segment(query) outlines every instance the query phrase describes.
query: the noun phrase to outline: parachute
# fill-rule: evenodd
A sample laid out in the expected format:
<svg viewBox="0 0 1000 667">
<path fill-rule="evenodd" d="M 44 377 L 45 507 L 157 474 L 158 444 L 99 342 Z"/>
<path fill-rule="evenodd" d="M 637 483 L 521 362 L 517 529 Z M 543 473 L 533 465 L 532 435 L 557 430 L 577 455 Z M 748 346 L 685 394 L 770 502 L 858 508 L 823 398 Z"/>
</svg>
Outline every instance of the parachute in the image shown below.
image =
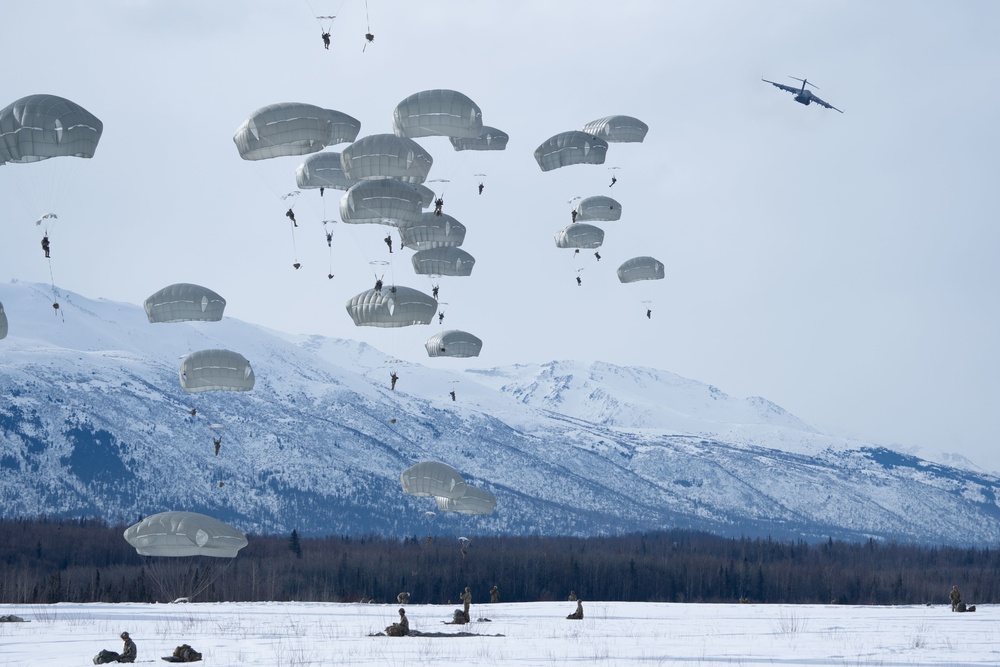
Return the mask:
<svg viewBox="0 0 1000 667">
<path fill-rule="evenodd" d="M 505 150 L 509 139 L 509 135 L 493 127 L 483 126 L 482 130 L 478 137 L 472 138 L 466 138 L 450 137 L 450 141 L 455 151 L 473 150 L 476 151 Z"/>
<path fill-rule="evenodd" d="M 55 157 L 69 156 L 83 158 L 93 158 L 103 131 L 103 122 L 81 106 L 67 99 L 53 95 L 37 94 L 22 98 L 0 110 L 0 164 L 35 162 Z"/>
<path fill-rule="evenodd" d="M 535 150 L 534 155 L 537 162 L 542 171 L 548 171 L 562 167 L 579 164 L 604 164 L 608 147 L 608 143 L 602 139 L 581 131 L 568 131 L 553 136 L 544 142 Z"/>
<path fill-rule="evenodd" d="M 581 199 L 576 206 L 577 215 L 576 219 L 578 222 L 589 221 L 613 221 L 621 219 L 622 209 L 620 203 L 611 197 L 603 196 L 592 196 Z"/>
<path fill-rule="evenodd" d="M 391 134 L 376 134 L 363 137 L 344 149 L 341 155 L 342 168 L 348 178 L 354 180 L 393 178 L 406 183 L 423 183 L 427 178 L 434 160 L 425 149 L 416 142 L 408 138 Z"/>
<path fill-rule="evenodd" d="M 183 557 L 188 556 L 207 556 L 221 558 L 234 558 L 240 550 L 249 543 L 243 532 L 211 517 L 197 513 L 180 511 L 168 511 L 148 517 L 124 530 L 124 538 L 140 555 L 149 556 Z"/>
<path fill-rule="evenodd" d="M 487 491 L 465 484 L 465 492 L 460 498 L 452 498 L 437 496 L 435 498 L 438 509 L 442 511 L 450 511 L 465 514 L 485 515 L 492 514 L 496 506 L 496 497 Z"/>
<path fill-rule="evenodd" d="M 476 260 L 471 254 L 457 247 L 438 247 L 418 251 L 410 258 L 415 272 L 422 275 L 466 276 L 470 276 Z"/>
<path fill-rule="evenodd" d="M 258 160 L 315 153 L 330 145 L 354 141 L 360 130 L 360 121 L 341 112 L 303 103 L 280 103 L 260 107 L 238 127 L 233 139 L 236 144 L 241 158 L 245 160 Z"/>
<path fill-rule="evenodd" d="M 185 391 L 191 393 L 211 391 L 250 391 L 254 388 L 255 377 L 249 361 L 239 353 L 223 349 L 209 349 L 190 354 L 182 361 L 179 372 L 181 388 Z"/>
<path fill-rule="evenodd" d="M 421 497 L 431 496 L 447 498 L 458 498 L 464 495 L 466 491 L 466 485 L 460 474 L 454 469 L 444 463 L 427 461 L 419 463 L 403 471 L 400 476 L 402 487 L 404 492 L 411 495 Z"/>
<path fill-rule="evenodd" d="M 596 226 L 585 223 L 572 223 L 555 234 L 555 240 L 556 246 L 560 248 L 598 248 L 603 244 L 604 236 L 604 231 Z"/>
<path fill-rule="evenodd" d="M 620 282 L 624 283 L 628 283 L 645 280 L 657 280 L 665 278 L 664 264 L 652 257 L 646 256 L 639 256 L 625 261 L 617 270 L 617 272 Z"/>
<path fill-rule="evenodd" d="M 637 118 L 623 115 L 614 115 L 588 122 L 584 127 L 582 131 L 600 137 L 608 142 L 642 142 L 648 130 L 648 125 Z"/>
<path fill-rule="evenodd" d="M 438 89 L 418 92 L 401 101 L 393 111 L 393 131 L 397 136 L 411 138 L 431 136 L 444 136 L 456 138 L 478 138 L 483 130 L 481 109 L 468 96 L 453 90 Z"/>
<path fill-rule="evenodd" d="M 226 303 L 225 299 L 212 290 L 198 285 L 186 283 L 178 283 L 163 288 L 145 299 L 144 306 L 149 323 L 169 323 L 187 321 L 218 321 L 222 319 Z"/>
<path fill-rule="evenodd" d="M 343 222 L 355 224 L 387 224 L 391 226 L 402 223 L 419 221 L 422 215 L 423 201 L 420 191 L 411 185 L 394 179 L 382 179 L 378 180 L 363 180 L 350 187 L 340 201 L 340 215 Z"/>
<path fill-rule="evenodd" d="M 356 326 L 369 326 L 385 328 L 393 328 L 421 324 L 429 324 L 435 315 L 438 304 L 434 298 L 416 289 L 400 286 L 386 286 L 379 292 L 373 289 L 361 293 L 347 301 L 346 308 Z"/>
<path fill-rule="evenodd" d="M 458 330 L 448 330 L 433 335 L 424 344 L 429 357 L 456 357 L 460 358 L 471 357 L 478 357 L 482 348 L 482 340 L 470 333 Z"/>
<path fill-rule="evenodd" d="M 249 543 L 243 532 L 211 517 L 191 512 L 171 511 L 150 516 L 124 530 L 124 538 L 142 556 L 145 569 L 167 599 L 176 599 L 182 594 L 191 599 L 207 589 L 232 563 L 237 553 Z M 206 561 L 200 557 L 210 557 Z"/>
<path fill-rule="evenodd" d="M 2 303 L 0 303 L 0 340 L 6 337 L 8 333 L 8 322 Z"/>
<path fill-rule="evenodd" d="M 307 189 L 328 188 L 347 191 L 356 181 L 347 177 L 342 168 L 341 153 L 332 151 L 323 151 L 309 156 L 295 169 L 297 187 Z"/>
<path fill-rule="evenodd" d="M 443 213 L 439 216 L 431 212 L 424 212 L 419 220 L 414 222 L 399 222 L 397 226 L 403 246 L 419 251 L 432 248 L 461 246 L 464 241 L 466 233 L 466 227 L 452 216 Z"/>
</svg>

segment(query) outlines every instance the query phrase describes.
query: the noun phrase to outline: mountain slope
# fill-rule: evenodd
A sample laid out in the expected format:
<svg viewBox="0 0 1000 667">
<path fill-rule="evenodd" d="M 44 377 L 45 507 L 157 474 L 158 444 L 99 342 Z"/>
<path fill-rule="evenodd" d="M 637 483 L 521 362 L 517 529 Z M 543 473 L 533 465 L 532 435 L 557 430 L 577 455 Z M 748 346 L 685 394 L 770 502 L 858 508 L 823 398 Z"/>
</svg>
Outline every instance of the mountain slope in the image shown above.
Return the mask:
<svg viewBox="0 0 1000 667">
<path fill-rule="evenodd" d="M 278 333 L 229 318 L 216 323 L 149 324 L 141 307 L 64 293 L 60 298 L 64 318 L 53 314 L 48 287 L 14 282 L 0 287 L 0 298 L 10 319 L 10 334 L 0 344 L 0 395 L 12 397 L 0 405 L 0 505 L 3 516 L 94 516 L 125 522 L 166 509 L 201 511 L 255 532 L 415 534 L 427 531 L 594 535 L 682 527 L 732 535 L 861 539 L 869 537 L 931 543 L 986 544 L 1000 540 L 998 477 L 927 462 L 903 453 L 821 434 L 763 398 L 735 399 L 710 386 L 659 370 L 567 361 L 451 372 L 393 360 L 362 342 Z M 426 520 L 434 503 L 401 493 L 398 473 L 419 460 L 443 460 L 498 497 L 497 512 L 485 518 L 439 513 L 431 525 Z M 252 392 L 185 394 L 178 385 L 179 358 L 214 346 L 236 350 L 252 361 L 258 382 Z M 389 367 L 403 378 L 395 392 L 388 389 Z M 211 438 L 222 433 L 221 455 L 213 455 Z M 446 394 L 460 380 L 459 401 Z"/>
</svg>

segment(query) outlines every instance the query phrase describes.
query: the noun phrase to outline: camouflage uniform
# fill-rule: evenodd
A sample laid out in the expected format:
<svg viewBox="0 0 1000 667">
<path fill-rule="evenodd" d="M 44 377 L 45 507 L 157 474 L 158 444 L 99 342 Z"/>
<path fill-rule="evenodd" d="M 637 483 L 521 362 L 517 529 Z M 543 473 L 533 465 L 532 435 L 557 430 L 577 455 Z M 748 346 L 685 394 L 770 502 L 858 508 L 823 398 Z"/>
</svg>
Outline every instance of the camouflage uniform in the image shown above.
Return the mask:
<svg viewBox="0 0 1000 667">
<path fill-rule="evenodd" d="M 490 592 L 490 599 L 491 603 L 495 603 L 499 602 L 499 593 L 498 588 L 495 584 Z"/>
<path fill-rule="evenodd" d="M 409 630 L 408 620 L 405 614 L 405 610 L 401 607 L 398 611 L 400 616 L 400 621 L 387 627 L 385 631 L 387 636 L 405 636 L 408 634 Z"/>
<path fill-rule="evenodd" d="M 460 596 L 463 602 L 463 612 L 466 623 L 470 622 L 470 615 L 471 595 L 470 588 L 466 585 L 464 592 Z"/>
<path fill-rule="evenodd" d="M 400 592 L 397 596 L 397 603 L 402 604 L 407 604 L 409 601 L 409 592 Z"/>
<path fill-rule="evenodd" d="M 569 601 L 577 601 L 577 597 L 574 591 L 571 591 L 568 598 Z"/>
<path fill-rule="evenodd" d="M 953 612 L 956 611 L 961 601 L 961 596 L 960 592 L 957 587 L 958 586 L 954 584 L 949 595 Z"/>
<path fill-rule="evenodd" d="M 566 617 L 567 619 L 582 620 L 584 616 L 581 600 L 577 600 L 577 610 Z"/>
</svg>

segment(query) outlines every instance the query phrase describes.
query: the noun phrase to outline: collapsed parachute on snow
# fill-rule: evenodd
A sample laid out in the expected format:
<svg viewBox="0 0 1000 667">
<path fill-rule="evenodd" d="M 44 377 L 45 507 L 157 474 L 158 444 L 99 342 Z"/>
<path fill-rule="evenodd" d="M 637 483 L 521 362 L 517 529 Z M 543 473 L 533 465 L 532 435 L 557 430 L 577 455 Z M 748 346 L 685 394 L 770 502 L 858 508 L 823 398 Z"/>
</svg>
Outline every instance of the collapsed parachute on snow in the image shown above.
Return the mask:
<svg viewBox="0 0 1000 667">
<path fill-rule="evenodd" d="M 665 268 L 663 263 L 650 256 L 640 256 L 627 260 L 616 270 L 621 283 L 628 283 L 645 280 L 659 280 L 665 278 Z"/>
<path fill-rule="evenodd" d="M 179 372 L 181 388 L 190 393 L 213 391 L 250 391 L 254 388 L 255 377 L 249 361 L 239 353 L 223 349 L 207 349 L 190 354 L 182 361 Z"/>
<path fill-rule="evenodd" d="M 576 221 L 580 222 L 589 221 L 615 221 L 621 218 L 622 211 L 621 204 L 613 198 L 606 196 L 591 196 L 582 199 L 578 202 L 575 208 L 577 212 Z"/>
<path fill-rule="evenodd" d="M 218 321 L 222 319 L 227 300 L 214 291 L 198 285 L 186 283 L 178 283 L 163 288 L 145 299 L 144 306 L 149 323 L 169 323 L 187 321 Z"/>
<path fill-rule="evenodd" d="M 610 143 L 642 142 L 648 130 L 648 125 L 637 118 L 624 115 L 614 115 L 588 122 L 584 127 L 583 131 L 603 139 Z"/>
<path fill-rule="evenodd" d="M 481 339 L 468 332 L 457 330 L 449 330 L 434 334 L 424 344 L 429 357 L 456 357 L 460 358 L 471 357 L 478 357 L 481 351 L 483 343 Z"/>
<path fill-rule="evenodd" d="M 221 558 L 235 558 L 239 550 L 248 545 L 246 535 L 240 530 L 206 515 L 181 511 L 168 511 L 148 517 L 126 529 L 123 537 L 140 555 L 172 557 L 205 556 Z"/>
<path fill-rule="evenodd" d="M 555 242 L 557 247 L 562 248 L 599 248 L 603 243 L 605 233 L 603 230 L 593 225 L 585 223 L 574 223 L 564 228 L 555 234 Z"/>
<path fill-rule="evenodd" d="M 467 96 L 457 91 L 444 89 L 438 89 L 418 92 L 401 101 L 393 111 L 393 131 L 398 136 L 411 138 L 437 136 L 472 139 L 480 137 L 483 129 L 481 109 Z"/>
<path fill-rule="evenodd" d="M 579 164 L 604 164 L 608 147 L 608 143 L 604 140 L 582 131 L 568 131 L 553 136 L 544 142 L 535 150 L 534 155 L 537 162 L 542 171 L 548 171 L 567 166 Z"/>
<path fill-rule="evenodd" d="M 81 106 L 67 99 L 55 95 L 35 94 L 20 99 L 0 110 L 0 164 L 34 162 L 56 157 L 93 158 L 103 131 L 103 122 Z"/>
<path fill-rule="evenodd" d="M 346 303 L 346 309 L 356 325 L 389 328 L 429 324 L 435 315 L 438 304 L 434 298 L 416 289 L 400 286 L 384 286 L 380 291 L 371 289 L 354 296 Z"/>
<path fill-rule="evenodd" d="M 303 103 L 280 103 L 260 107 L 238 127 L 233 139 L 243 160 L 260 160 L 286 156 L 304 155 L 317 152 L 330 145 L 354 141 L 360 130 L 360 121 L 341 112 Z"/>
<path fill-rule="evenodd" d="M 420 497 L 431 496 L 449 498 L 458 498 L 465 494 L 466 487 L 465 483 L 459 472 L 444 463 L 428 461 L 416 464 L 405 470 L 399 475 L 404 493 Z"/>
</svg>

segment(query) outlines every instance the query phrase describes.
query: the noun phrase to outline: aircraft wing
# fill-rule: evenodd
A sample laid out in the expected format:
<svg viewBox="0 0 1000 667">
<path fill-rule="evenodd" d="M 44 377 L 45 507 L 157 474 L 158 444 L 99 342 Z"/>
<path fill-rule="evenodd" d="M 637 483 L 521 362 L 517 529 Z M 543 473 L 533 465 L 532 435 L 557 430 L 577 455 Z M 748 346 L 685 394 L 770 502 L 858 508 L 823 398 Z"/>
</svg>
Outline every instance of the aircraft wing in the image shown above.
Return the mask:
<svg viewBox="0 0 1000 667">
<path fill-rule="evenodd" d="M 801 90 L 798 88 L 786 85 L 763 79 L 762 81 L 769 83 L 780 89 L 794 94 L 798 94 Z"/>
<path fill-rule="evenodd" d="M 811 101 L 820 105 L 826 108 L 835 110 L 843 114 L 843 111 L 833 106 L 817 97 L 814 94 L 811 98 Z"/>
</svg>

